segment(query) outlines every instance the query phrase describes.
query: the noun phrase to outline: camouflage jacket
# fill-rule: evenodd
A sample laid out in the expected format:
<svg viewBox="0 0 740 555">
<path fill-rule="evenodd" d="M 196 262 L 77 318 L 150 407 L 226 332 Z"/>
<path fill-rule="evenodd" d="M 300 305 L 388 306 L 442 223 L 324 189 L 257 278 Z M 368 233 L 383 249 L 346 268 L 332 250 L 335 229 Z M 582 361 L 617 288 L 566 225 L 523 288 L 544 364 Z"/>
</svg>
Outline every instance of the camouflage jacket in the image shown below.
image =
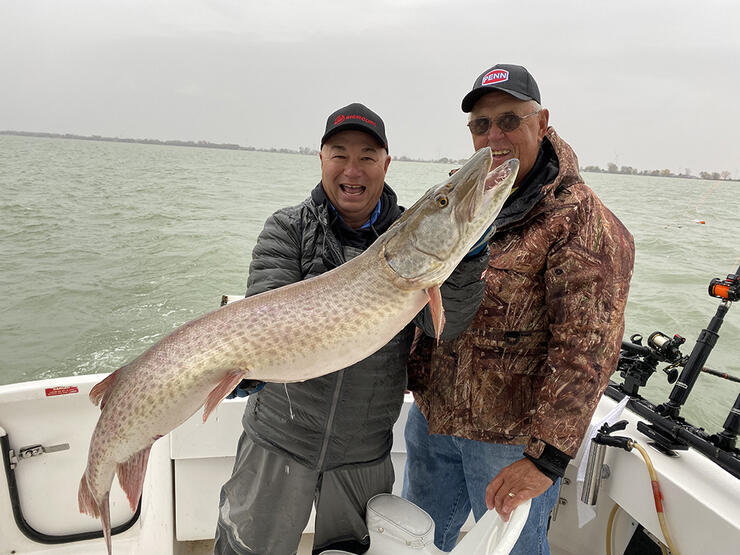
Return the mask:
<svg viewBox="0 0 740 555">
<path fill-rule="evenodd" d="M 634 260 L 634 244 L 631 234 L 583 182 L 573 150 L 549 128 L 539 155 L 550 162 L 546 180 L 521 184 L 517 202 L 505 206 L 496 221 L 483 301 L 470 327 L 456 339 L 435 344 L 431 338 L 422 336 L 409 362 L 409 385 L 421 410 L 429 422 L 429 432 L 458 436 L 481 441 L 526 445 L 525 453 L 534 458 L 540 457 L 547 443 L 571 458 L 575 455 L 599 400 L 617 363 L 624 329 L 624 312 Z"/>
</svg>

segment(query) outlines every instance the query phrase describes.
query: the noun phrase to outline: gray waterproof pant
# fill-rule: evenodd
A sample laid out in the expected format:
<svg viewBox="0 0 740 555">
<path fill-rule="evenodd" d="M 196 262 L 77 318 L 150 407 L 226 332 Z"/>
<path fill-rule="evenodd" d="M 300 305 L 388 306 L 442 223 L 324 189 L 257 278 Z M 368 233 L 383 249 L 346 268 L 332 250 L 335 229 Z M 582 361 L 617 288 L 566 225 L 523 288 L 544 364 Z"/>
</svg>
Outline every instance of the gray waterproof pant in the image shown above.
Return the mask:
<svg viewBox="0 0 740 555">
<path fill-rule="evenodd" d="M 311 513 L 312 505 L 316 504 L 314 553 L 331 548 L 358 549 L 349 546 L 365 546 L 362 552 L 369 547 L 369 536 L 365 521 L 366 504 L 371 497 L 380 493 L 390 493 L 395 478 L 390 455 L 378 462 L 361 465 L 354 465 L 323 472 L 310 469 L 285 456 L 259 446 L 242 432 L 232 477 L 222 486 L 214 555 L 294 555 Z"/>
</svg>

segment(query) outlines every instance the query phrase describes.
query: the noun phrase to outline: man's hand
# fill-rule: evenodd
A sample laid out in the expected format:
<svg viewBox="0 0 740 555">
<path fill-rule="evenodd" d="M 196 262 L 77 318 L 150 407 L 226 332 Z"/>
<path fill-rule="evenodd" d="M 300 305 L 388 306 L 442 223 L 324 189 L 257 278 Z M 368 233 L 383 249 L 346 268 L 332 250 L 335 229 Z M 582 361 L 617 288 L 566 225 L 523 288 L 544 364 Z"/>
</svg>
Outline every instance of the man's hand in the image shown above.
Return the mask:
<svg viewBox="0 0 740 555">
<path fill-rule="evenodd" d="M 508 521 L 511 513 L 516 507 L 527 500 L 538 496 L 545 492 L 554 482 L 538 470 L 536 466 L 528 459 L 524 458 L 504 468 L 489 484 L 486 489 L 486 502 L 488 509 L 495 509 L 504 521 Z"/>
<path fill-rule="evenodd" d="M 265 382 L 257 380 L 242 379 L 240 383 L 226 397 L 226 399 L 241 398 L 247 397 L 248 395 L 256 393 L 264 387 Z"/>
</svg>

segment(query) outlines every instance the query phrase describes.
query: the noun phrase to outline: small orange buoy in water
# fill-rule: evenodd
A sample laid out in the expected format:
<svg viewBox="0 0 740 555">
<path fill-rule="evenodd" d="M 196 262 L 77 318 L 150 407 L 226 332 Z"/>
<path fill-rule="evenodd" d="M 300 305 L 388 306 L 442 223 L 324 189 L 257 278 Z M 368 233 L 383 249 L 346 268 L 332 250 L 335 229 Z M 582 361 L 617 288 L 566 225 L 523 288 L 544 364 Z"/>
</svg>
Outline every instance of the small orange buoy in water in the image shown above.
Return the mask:
<svg viewBox="0 0 740 555">
<path fill-rule="evenodd" d="M 695 223 L 701 224 L 705 224 L 706 222 L 703 220 L 695 220 Z"/>
</svg>

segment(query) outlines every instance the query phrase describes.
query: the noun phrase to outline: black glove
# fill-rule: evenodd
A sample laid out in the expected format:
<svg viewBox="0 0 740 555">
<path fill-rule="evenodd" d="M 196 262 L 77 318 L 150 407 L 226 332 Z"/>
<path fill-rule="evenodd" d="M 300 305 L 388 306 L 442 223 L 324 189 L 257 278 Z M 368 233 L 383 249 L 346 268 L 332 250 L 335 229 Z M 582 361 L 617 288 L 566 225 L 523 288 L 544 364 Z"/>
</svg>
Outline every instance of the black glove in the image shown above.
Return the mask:
<svg viewBox="0 0 740 555">
<path fill-rule="evenodd" d="M 242 379 L 233 391 L 226 396 L 226 399 L 240 398 L 247 397 L 248 395 L 256 393 L 264 387 L 266 382 L 257 380 Z"/>
</svg>

